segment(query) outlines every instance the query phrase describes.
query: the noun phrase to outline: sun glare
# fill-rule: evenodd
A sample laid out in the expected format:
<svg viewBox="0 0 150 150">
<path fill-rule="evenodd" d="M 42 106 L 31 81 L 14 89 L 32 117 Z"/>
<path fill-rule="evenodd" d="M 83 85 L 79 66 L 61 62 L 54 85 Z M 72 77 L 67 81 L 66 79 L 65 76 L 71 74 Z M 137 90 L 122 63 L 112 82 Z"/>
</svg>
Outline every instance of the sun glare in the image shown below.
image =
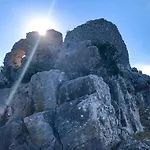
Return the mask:
<svg viewBox="0 0 150 150">
<path fill-rule="evenodd" d="M 46 18 L 37 18 L 39 19 L 35 19 L 31 20 L 31 21 L 28 25 L 28 30 L 31 31 L 38 31 L 41 36 L 44 36 L 45 35 L 47 30 L 49 29 L 53 29 L 54 27 L 54 26 L 50 20 Z"/>
</svg>

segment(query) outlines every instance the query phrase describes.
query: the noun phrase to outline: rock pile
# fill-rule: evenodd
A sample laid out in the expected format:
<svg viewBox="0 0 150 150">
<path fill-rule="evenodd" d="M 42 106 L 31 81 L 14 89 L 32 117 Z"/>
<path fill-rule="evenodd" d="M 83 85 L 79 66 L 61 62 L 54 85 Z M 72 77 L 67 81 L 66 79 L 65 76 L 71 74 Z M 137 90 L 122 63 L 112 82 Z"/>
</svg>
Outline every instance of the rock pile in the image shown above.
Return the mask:
<svg viewBox="0 0 150 150">
<path fill-rule="evenodd" d="M 53 30 L 49 30 L 46 36 L 41 38 L 39 45 L 28 70 L 23 80 L 16 93 L 10 106 L 5 108 L 5 112 L 0 119 L 0 150 L 65 150 L 129 150 L 133 149 L 144 150 L 150 150 L 150 77 L 141 73 L 135 68 L 130 68 L 128 53 L 126 46 L 116 26 L 107 20 L 101 19 L 97 19 L 86 23 L 77 27 L 66 35 L 65 41 L 62 43 L 62 34 Z M 5 105 L 10 92 L 13 88 L 12 84 L 16 81 L 30 54 L 35 42 L 39 35 L 35 31 L 27 34 L 26 39 L 22 39 L 14 45 L 10 53 L 6 54 L 4 62 L 4 67 L 0 76 L 0 104 Z M 5 88 L 10 84 L 11 88 Z"/>
</svg>

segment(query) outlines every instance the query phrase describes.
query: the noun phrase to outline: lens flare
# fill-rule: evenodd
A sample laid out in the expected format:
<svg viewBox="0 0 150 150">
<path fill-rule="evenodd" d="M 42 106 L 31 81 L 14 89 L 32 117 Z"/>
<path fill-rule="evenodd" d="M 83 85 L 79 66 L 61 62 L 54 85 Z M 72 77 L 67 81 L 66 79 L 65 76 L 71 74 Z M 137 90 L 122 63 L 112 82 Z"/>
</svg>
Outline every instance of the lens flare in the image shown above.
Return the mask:
<svg viewBox="0 0 150 150">
<path fill-rule="evenodd" d="M 47 30 L 50 29 L 55 28 L 55 27 L 52 22 L 52 19 L 51 21 L 47 18 L 36 18 L 38 19 L 34 19 L 29 22 L 31 23 L 29 23 L 27 28 L 29 29 L 27 30 L 34 31 L 40 32 L 38 33 L 42 36 L 44 36 L 45 35 Z"/>
<path fill-rule="evenodd" d="M 10 105 L 15 93 L 16 93 L 16 91 L 18 88 L 27 70 L 33 57 L 36 50 L 38 46 L 40 40 L 40 36 L 39 36 L 32 51 L 31 52 L 31 53 L 25 65 L 25 67 L 24 67 L 22 72 L 19 78 L 16 82 L 12 89 L 12 91 L 11 91 L 8 99 L 6 105 L 9 106 Z"/>
<path fill-rule="evenodd" d="M 17 90 L 21 82 L 24 77 L 25 74 L 27 70 L 34 55 L 39 43 L 41 37 L 39 35 L 38 39 L 37 39 L 32 51 L 31 50 L 31 54 L 30 54 L 28 59 L 20 75 L 18 79 L 12 88 L 12 89 L 8 98 L 6 102 L 6 105 L 4 106 L 1 105 L 0 110 L 0 115 L 3 115 L 4 111 L 6 107 L 11 105 L 12 101 Z"/>
<path fill-rule="evenodd" d="M 11 106 L 11 104 L 13 100 L 15 94 L 19 86 L 22 81 L 27 70 L 36 51 L 37 48 L 40 40 L 41 38 L 41 36 L 39 36 L 36 41 L 34 46 L 24 67 L 18 79 L 15 83 L 11 90 L 11 91 L 7 100 L 6 99 L 6 103 L 5 105 L 1 105 L 0 103 L 0 117 L 3 116 L 4 113 L 6 108 L 9 108 L 7 107 Z M 50 12 L 51 13 L 56 1 L 57 0 L 53 0 L 51 4 L 50 8 L 48 12 L 48 17 L 50 16 Z M 45 28 L 47 30 L 45 26 L 40 32 L 40 34 L 45 34 L 46 30 L 45 32 Z"/>
</svg>

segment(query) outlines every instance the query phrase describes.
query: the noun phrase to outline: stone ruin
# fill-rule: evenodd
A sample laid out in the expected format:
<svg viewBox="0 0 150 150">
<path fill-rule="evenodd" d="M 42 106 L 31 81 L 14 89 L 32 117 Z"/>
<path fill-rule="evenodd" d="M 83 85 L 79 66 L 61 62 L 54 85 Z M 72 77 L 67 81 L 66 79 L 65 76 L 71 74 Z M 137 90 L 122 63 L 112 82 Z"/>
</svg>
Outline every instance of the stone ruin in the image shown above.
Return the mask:
<svg viewBox="0 0 150 150">
<path fill-rule="evenodd" d="M 39 36 L 38 32 L 31 32 L 26 34 L 26 39 L 22 39 L 15 43 L 11 51 L 12 52 L 7 53 L 4 59 L 4 65 L 3 72 L 4 74 L 10 82 L 14 82 L 18 77 L 24 65 L 28 59 L 29 56 L 34 47 L 36 42 L 40 35 Z M 62 47 L 63 42 L 62 35 L 61 33 L 54 30 L 48 30 L 46 34 L 46 36 L 41 37 L 38 46 L 31 63 L 32 65 L 36 65 L 36 64 L 40 65 L 40 63 L 43 65 L 47 65 L 43 63 L 46 62 L 47 64 L 52 63 L 52 59 L 55 59 L 58 52 Z M 45 69 L 46 70 L 48 70 L 52 68 L 52 66 L 50 66 Z M 35 73 L 39 72 L 38 71 L 38 70 L 34 72 Z M 29 78 L 32 78 L 30 77 L 34 74 L 31 74 Z M 43 71 L 45 70 L 41 70 L 39 71 Z"/>
</svg>

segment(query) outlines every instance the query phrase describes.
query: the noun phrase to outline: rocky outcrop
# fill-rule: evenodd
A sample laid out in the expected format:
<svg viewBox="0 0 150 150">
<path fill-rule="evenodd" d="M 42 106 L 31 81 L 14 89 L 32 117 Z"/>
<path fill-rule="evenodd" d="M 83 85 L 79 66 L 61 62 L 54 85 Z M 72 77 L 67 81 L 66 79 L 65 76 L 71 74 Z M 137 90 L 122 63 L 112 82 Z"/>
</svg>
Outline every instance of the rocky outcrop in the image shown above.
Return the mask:
<svg viewBox="0 0 150 150">
<path fill-rule="evenodd" d="M 41 147 L 45 147 L 50 145 L 52 150 L 54 147 L 54 146 L 56 139 L 54 135 L 53 134 L 53 130 L 49 123 L 51 122 L 49 121 L 51 118 L 51 113 L 49 112 L 43 112 L 41 113 L 35 113 L 35 114 L 25 118 L 24 120 L 25 126 L 26 126 L 32 141 L 35 145 L 41 148 Z"/>
<path fill-rule="evenodd" d="M 39 73 L 38 73 L 31 78 L 31 82 L 29 84 L 29 94 L 30 100 L 31 98 L 34 103 L 34 110 L 37 112 L 43 111 L 49 109 L 56 108 L 57 104 L 57 92 L 60 85 L 67 80 L 67 78 L 64 73 L 59 71 L 60 70 L 50 70 L 52 71 L 47 71 Z"/>
<path fill-rule="evenodd" d="M 10 92 L 14 89 L 14 87 L 6 88 L 5 87 L 12 84 L 23 68 L 28 59 L 34 45 L 39 36 L 36 32 L 28 33 L 26 39 L 21 40 L 15 44 L 11 52 L 5 56 L 4 67 L 0 84 L 0 149 L 5 150 L 71 150 L 129 150 L 133 149 L 146 150 L 150 150 L 150 77 L 143 74 L 135 68 L 130 67 L 127 48 L 116 26 L 110 22 L 103 19 L 98 20 L 90 21 L 76 28 L 68 33 L 63 44 L 61 33 L 52 30 L 48 31 L 46 36 L 41 38 L 35 54 L 25 75 L 23 81 L 28 83 L 21 83 L 15 93 L 11 102 L 6 106 Z M 4 82 L 5 77 L 8 82 Z"/>
<path fill-rule="evenodd" d="M 6 125 L 4 124 L 8 121 L 9 111 L 8 110 L 4 110 L 6 109 L 6 103 L 9 96 L 10 91 L 9 87 L 8 89 L 6 88 L 4 89 L 0 89 L 0 127 L 4 125 Z"/>
<path fill-rule="evenodd" d="M 0 88 L 3 88 L 7 86 L 5 85 L 9 85 L 9 81 L 8 80 L 0 70 Z"/>
<path fill-rule="evenodd" d="M 12 104 L 9 104 L 9 107 L 11 111 L 11 116 L 10 116 L 8 121 L 9 123 L 14 121 L 17 120 L 21 120 L 27 116 L 31 115 L 33 113 L 33 109 L 32 102 L 30 98 L 28 92 L 29 94 L 29 88 L 28 84 L 23 84 L 21 85 L 20 85 L 16 93 L 15 94 L 12 102 L 9 102 Z"/>
<path fill-rule="evenodd" d="M 133 88 L 131 83 L 125 79 L 124 79 L 121 77 L 116 77 L 118 78 L 111 79 L 109 83 L 110 88 L 111 92 L 112 103 L 115 109 L 116 113 L 116 118 L 117 116 L 119 123 L 118 121 L 121 130 L 127 130 L 128 132 L 128 133 L 132 134 L 136 132 L 142 132 L 143 130 L 143 126 L 141 125 L 139 113 L 139 109 L 137 108 L 135 95 L 133 93 L 134 88 Z"/>
<path fill-rule="evenodd" d="M 77 44 L 75 43 L 69 44 L 71 45 L 67 48 L 64 48 L 60 53 L 57 61 L 56 62 L 55 67 L 62 71 L 64 71 L 70 79 L 73 79 L 78 77 L 85 76 L 87 75 L 95 72 L 95 74 L 100 70 L 98 69 L 102 67 L 100 66 L 99 66 L 101 58 L 97 47 L 92 45 L 91 42 L 92 41 L 84 41 L 82 42 Z"/>
<path fill-rule="evenodd" d="M 142 140 L 144 141 L 139 141 L 130 139 L 121 143 L 120 144 L 119 146 L 118 144 L 118 150 L 136 150 L 134 149 L 139 150 L 149 150 L 150 148 L 149 146 L 150 142 L 150 141 L 146 140 L 148 141 L 144 140 L 146 141 Z"/>
<path fill-rule="evenodd" d="M 104 79 L 97 77 L 99 76 L 91 75 L 90 76 L 82 77 L 69 82 L 61 88 L 60 98 L 60 102 L 64 104 L 57 108 L 56 113 L 56 128 L 58 132 L 64 149 L 86 149 L 87 143 L 93 141 L 103 143 L 102 146 L 109 148 L 120 140 L 118 136 L 119 131 L 117 128 L 118 123 L 113 106 L 111 104 L 111 96 L 109 90 L 109 88 L 103 80 Z M 100 145 L 93 145 L 93 149 L 98 149 Z M 63 103 L 65 99 L 68 103 Z"/>
<path fill-rule="evenodd" d="M 79 42 L 86 40 L 91 40 L 92 44 L 98 46 L 98 47 L 102 44 L 109 43 L 109 44 L 114 46 L 117 50 L 118 51 L 113 50 L 112 52 L 116 53 L 116 54 L 119 58 L 119 62 L 121 66 L 123 65 L 124 67 L 129 69 L 130 68 L 128 56 L 128 52 L 125 44 L 116 26 L 112 23 L 104 19 L 99 19 L 95 20 L 89 21 L 84 24 L 77 27 L 73 30 L 68 32 L 67 36 L 66 34 L 65 42 L 64 42 L 66 46 L 68 46 L 70 42 L 78 43 Z"/>
<path fill-rule="evenodd" d="M 88 40 L 81 39 L 81 40 L 76 42 L 71 40 L 67 42 L 66 40 L 64 43 L 64 47 L 62 51 L 60 52 L 58 62 L 57 60 L 56 65 L 55 67 L 66 73 L 70 79 L 73 79 L 78 77 L 87 75 L 91 74 L 95 74 L 104 77 L 104 78 L 110 76 L 119 75 L 123 75 L 125 71 L 130 72 L 132 72 L 130 67 L 127 49 L 122 49 L 114 44 L 110 42 L 106 41 L 101 42 L 101 39 L 97 40 L 100 42 L 97 44 L 93 44 L 92 37 L 95 36 L 97 37 L 94 32 L 93 33 L 91 28 L 91 30 L 89 29 L 90 33 L 91 31 L 90 36 Z M 77 32 L 75 28 L 74 30 L 67 34 L 73 34 L 72 36 Z M 82 27 L 78 27 L 76 28 L 81 28 L 80 30 L 82 31 Z M 123 43 L 125 48 L 126 47 L 125 45 L 122 40 L 122 45 Z M 101 33 L 97 33 L 98 35 Z M 123 57 L 124 59 L 120 58 Z"/>
<path fill-rule="evenodd" d="M 29 82 L 30 79 L 32 75 L 36 73 L 54 68 L 53 66 L 54 64 L 54 58 L 55 60 L 57 56 L 59 51 L 62 46 L 62 34 L 54 30 L 48 30 L 46 34 L 46 36 L 40 37 L 41 36 L 37 33 L 39 32 L 33 32 L 27 33 L 26 38 L 27 39 L 22 39 L 16 43 L 14 45 L 11 51 L 12 52 L 7 53 L 4 59 L 4 68 L 3 70 L 4 74 L 8 79 L 11 83 L 18 79 L 18 77 L 24 66 L 24 65 L 29 58 L 29 56 L 37 43 L 38 41 L 38 45 L 35 53 L 32 59 L 31 64 L 33 65 L 30 65 L 28 71 L 25 76 L 23 80 L 25 82 Z"/>
</svg>

